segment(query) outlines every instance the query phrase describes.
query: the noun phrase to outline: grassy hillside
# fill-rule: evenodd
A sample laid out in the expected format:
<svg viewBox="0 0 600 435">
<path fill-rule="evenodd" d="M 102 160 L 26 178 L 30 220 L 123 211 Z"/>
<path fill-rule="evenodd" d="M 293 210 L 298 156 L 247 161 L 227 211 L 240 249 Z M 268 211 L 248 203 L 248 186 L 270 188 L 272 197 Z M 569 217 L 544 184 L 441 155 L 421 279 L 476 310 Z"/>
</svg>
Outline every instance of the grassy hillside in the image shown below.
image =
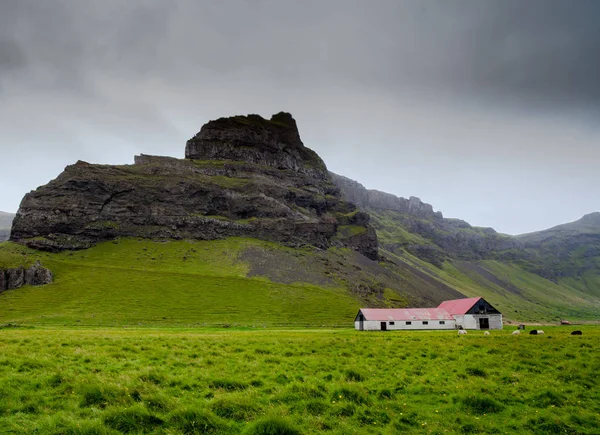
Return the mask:
<svg viewBox="0 0 600 435">
<path fill-rule="evenodd" d="M 12 243 L 0 244 L 0 264 L 5 267 L 31 263 L 37 258 L 56 275 L 55 283 L 42 287 L 27 287 L 0 294 L 0 322 L 16 322 L 54 324 L 108 325 L 209 325 L 240 324 L 259 327 L 286 324 L 332 325 L 352 319 L 361 303 L 340 286 L 334 284 L 318 286 L 306 282 L 283 284 L 258 276 L 248 278 L 252 268 L 250 263 L 239 260 L 247 248 L 264 251 L 277 245 L 251 240 L 233 238 L 225 240 L 206 242 L 171 242 L 165 243 L 131 240 L 101 244 L 89 250 L 56 254 L 36 252 Z"/>
<path fill-rule="evenodd" d="M 469 296 L 483 296 L 502 311 L 509 321 L 550 322 L 562 318 L 594 320 L 600 310 L 600 304 L 575 286 L 570 287 L 565 283 L 555 284 L 516 265 L 493 261 L 444 263 L 443 268 L 438 268 L 408 253 L 396 254 L 382 250 L 383 261 L 376 263 L 351 250 L 334 248 L 324 251 L 311 248 L 294 249 L 267 242 L 241 238 L 230 238 L 224 240 L 155 242 L 127 239 L 104 243 L 88 250 L 57 253 L 38 252 L 10 242 L 0 244 L 0 268 L 29 265 L 38 259 L 55 273 L 55 283 L 40 287 L 25 287 L 0 294 L 0 323 L 63 325 L 234 326 L 264 327 L 290 325 L 303 326 L 351 326 L 358 307 L 436 306 L 441 300 Z"/>
<path fill-rule="evenodd" d="M 399 262 L 410 265 L 423 273 L 425 279 L 436 280 L 458 290 L 467 297 L 482 296 L 500 310 L 507 321 L 538 323 L 557 322 L 563 318 L 593 321 L 599 321 L 600 299 L 592 297 L 575 286 L 569 286 L 565 283 L 555 283 L 528 271 L 518 264 L 493 260 L 467 261 L 446 261 L 442 268 L 438 268 L 408 253 L 398 255 L 386 251 L 387 256 Z"/>
<path fill-rule="evenodd" d="M 483 296 L 502 311 L 507 319 L 530 322 L 558 321 L 562 318 L 600 321 L 600 228 L 597 214 L 588 215 L 580 221 L 518 238 L 525 245 L 518 249 L 500 249 L 511 244 L 502 242 L 511 237 L 488 230 L 467 225 L 458 226 L 444 239 L 429 220 L 411 218 L 414 222 L 408 226 L 410 216 L 393 210 L 368 209 L 380 243 L 380 250 L 388 257 L 399 263 L 409 264 L 423 271 L 432 278 L 442 282 L 468 296 Z M 476 240 L 484 255 L 468 257 L 449 250 L 445 244 L 450 239 L 458 246 Z"/>
<path fill-rule="evenodd" d="M 591 213 L 574 222 L 554 227 L 547 230 L 522 235 L 517 238 L 528 249 L 531 260 L 527 267 L 531 270 L 554 281 L 559 282 L 578 289 L 594 298 L 600 297 L 600 213 Z"/>
</svg>

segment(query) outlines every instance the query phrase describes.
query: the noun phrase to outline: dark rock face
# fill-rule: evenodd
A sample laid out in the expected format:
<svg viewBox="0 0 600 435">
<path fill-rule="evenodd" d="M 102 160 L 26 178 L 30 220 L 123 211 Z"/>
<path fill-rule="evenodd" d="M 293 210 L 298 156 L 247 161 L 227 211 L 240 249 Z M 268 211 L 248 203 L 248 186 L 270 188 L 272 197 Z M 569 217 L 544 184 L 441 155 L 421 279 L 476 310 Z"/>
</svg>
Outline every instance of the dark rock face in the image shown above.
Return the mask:
<svg viewBox="0 0 600 435">
<path fill-rule="evenodd" d="M 333 181 L 340 189 L 345 199 L 365 209 L 382 209 L 393 210 L 402 213 L 410 214 L 414 216 L 434 220 L 442 220 L 443 216 L 441 212 L 434 212 L 433 207 L 429 204 L 423 203 L 418 197 L 403 198 L 387 193 L 375 190 L 368 190 L 362 184 L 343 176 L 335 174 L 330 172 Z"/>
<path fill-rule="evenodd" d="M 48 284 L 53 281 L 53 275 L 51 271 L 41 266 L 38 260 L 32 267 L 26 269 L 22 266 L 16 268 L 12 268 L 4 270 L 0 269 L 0 292 L 5 290 L 21 288 L 24 285 L 33 285 L 35 286 Z"/>
<path fill-rule="evenodd" d="M 204 160 L 219 160 L 240 161 L 262 165 L 277 169 L 287 169 L 311 175 L 321 179 L 328 179 L 325 164 L 315 152 L 305 147 L 301 141 L 295 120 L 289 113 L 280 112 L 267 121 L 258 115 L 239 116 L 227 118 L 223 118 L 207 123 L 196 136 L 187 142 L 185 155 L 187 159 Z"/>
<path fill-rule="evenodd" d="M 377 239 L 366 214 L 353 224 L 363 229 L 354 232 L 361 237 L 339 237 L 338 230 L 348 215 L 356 212 L 355 205 L 342 200 L 339 190 L 333 183 L 322 160 L 312 151 L 303 146 L 294 121 L 289 114 L 277 114 L 269 121 L 255 115 L 222 119 L 207 123 L 198 135 L 187 143 L 186 160 L 142 155 L 137 157 L 134 165 L 122 166 L 94 165 L 82 162 L 67 167 L 59 177 L 25 196 L 13 224 L 11 239 L 36 249 L 53 251 L 87 248 L 98 242 L 124 236 L 158 239 L 216 239 L 231 236 L 243 236 L 275 241 L 290 246 L 310 245 L 323 248 L 335 245 L 350 247 L 372 258 L 377 258 Z"/>
<path fill-rule="evenodd" d="M 22 287 L 25 283 L 25 279 L 24 275 L 25 269 L 21 266 L 13 269 L 7 269 L 5 273 L 6 275 L 7 289 L 13 289 Z"/>
</svg>

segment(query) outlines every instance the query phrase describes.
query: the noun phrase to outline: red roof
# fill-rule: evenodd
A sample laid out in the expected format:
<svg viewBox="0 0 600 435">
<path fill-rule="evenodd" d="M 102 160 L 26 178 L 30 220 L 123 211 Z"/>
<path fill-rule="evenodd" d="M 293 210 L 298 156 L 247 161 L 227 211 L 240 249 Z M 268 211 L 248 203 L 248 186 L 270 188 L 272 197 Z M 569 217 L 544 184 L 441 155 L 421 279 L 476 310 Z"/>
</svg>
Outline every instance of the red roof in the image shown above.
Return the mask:
<svg viewBox="0 0 600 435">
<path fill-rule="evenodd" d="M 423 320 L 454 320 L 454 319 L 447 310 L 438 308 L 422 308 L 400 309 L 378 309 L 364 308 L 360 310 L 364 316 L 365 320 L 384 321 L 400 321 Z"/>
<path fill-rule="evenodd" d="M 454 315 L 465 314 L 482 298 L 480 297 L 473 298 L 468 298 L 453 300 L 445 301 L 440 304 L 437 308 L 447 310 L 449 313 Z"/>
</svg>

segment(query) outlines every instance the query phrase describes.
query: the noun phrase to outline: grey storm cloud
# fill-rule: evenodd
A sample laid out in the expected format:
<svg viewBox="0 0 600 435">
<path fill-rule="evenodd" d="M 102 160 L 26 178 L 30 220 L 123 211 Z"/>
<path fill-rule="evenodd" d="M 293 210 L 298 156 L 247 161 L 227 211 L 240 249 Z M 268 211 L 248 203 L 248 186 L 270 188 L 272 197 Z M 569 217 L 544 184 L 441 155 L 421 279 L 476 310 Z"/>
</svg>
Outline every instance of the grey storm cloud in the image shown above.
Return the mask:
<svg viewBox="0 0 600 435">
<path fill-rule="evenodd" d="M 23 193 L 51 179 L 66 165 L 78 159 L 125 164 L 133 151 L 181 155 L 183 141 L 194 134 L 208 118 L 251 112 L 291 110 L 298 120 L 305 143 L 323 156 L 330 168 L 372 187 L 407 196 L 418 195 L 446 213 L 511 232 L 536 229 L 600 207 L 590 186 L 600 181 L 590 165 L 599 156 L 597 121 L 600 111 L 600 2 L 593 0 L 305 0 L 205 1 L 185 0 L 0 0 L 0 158 L 11 163 L 0 172 L 0 209 L 15 210 Z M 547 204 L 571 194 L 570 214 Z M 488 191 L 497 187 L 500 176 L 506 183 L 491 202 Z M 448 179 L 454 180 L 453 194 L 448 194 Z M 513 204 L 518 193 L 523 203 Z"/>
<path fill-rule="evenodd" d="M 420 86 L 462 93 L 493 94 L 523 98 L 579 100 L 584 103 L 597 103 L 600 98 L 600 4 L 594 0 L 573 2 L 562 0 L 504 0 L 380 1 L 376 3 L 348 0 L 304 1 L 226 1 L 220 2 L 176 1 L 121 1 L 51 0 L 46 2 L 3 0 L 0 22 L 0 65 L 5 69 L 32 69 L 38 84 L 53 87 L 68 83 L 83 84 L 91 70 L 125 76 L 153 76 L 190 82 L 203 74 L 259 73 L 276 81 L 325 81 L 342 80 L 392 91 L 403 86 Z"/>
</svg>

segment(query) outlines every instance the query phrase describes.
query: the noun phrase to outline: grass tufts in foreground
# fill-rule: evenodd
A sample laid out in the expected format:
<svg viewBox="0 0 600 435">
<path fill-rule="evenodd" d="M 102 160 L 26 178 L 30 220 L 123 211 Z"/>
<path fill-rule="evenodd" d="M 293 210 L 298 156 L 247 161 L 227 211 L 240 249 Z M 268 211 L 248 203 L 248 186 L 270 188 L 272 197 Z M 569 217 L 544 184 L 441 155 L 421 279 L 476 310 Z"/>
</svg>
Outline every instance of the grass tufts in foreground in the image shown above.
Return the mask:
<svg viewBox="0 0 600 435">
<path fill-rule="evenodd" d="M 208 330 L 161 329 L 9 328 L 0 330 L 0 433 L 31 434 L 312 434 L 480 433 L 495 434 L 597 434 L 600 421 L 600 326 L 583 326 L 583 336 L 570 336 L 573 327 L 545 327 L 545 336 L 511 336 L 511 330 L 495 331 L 487 338 L 479 330 L 460 338 L 452 331 L 360 332 L 349 330 Z"/>
</svg>

